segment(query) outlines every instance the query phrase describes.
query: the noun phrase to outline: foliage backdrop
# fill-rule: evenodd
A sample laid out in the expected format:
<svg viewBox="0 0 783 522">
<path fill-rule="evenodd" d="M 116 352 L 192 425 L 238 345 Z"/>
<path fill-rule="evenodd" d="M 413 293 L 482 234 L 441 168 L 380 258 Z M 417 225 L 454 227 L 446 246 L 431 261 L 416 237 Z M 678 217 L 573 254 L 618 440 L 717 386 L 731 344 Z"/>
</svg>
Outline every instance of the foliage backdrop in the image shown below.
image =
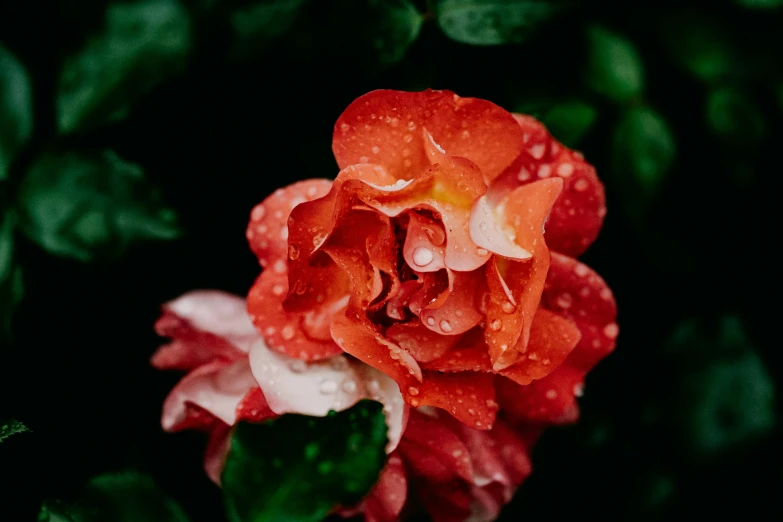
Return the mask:
<svg viewBox="0 0 783 522">
<path fill-rule="evenodd" d="M 585 257 L 615 289 L 621 316 L 618 349 L 588 378 L 580 425 L 549 431 L 534 453 L 534 472 L 500 520 L 590 518 L 657 520 L 677 514 L 783 515 L 776 497 L 783 483 L 777 391 L 783 369 L 778 337 L 779 264 L 775 255 L 780 149 L 783 133 L 783 3 L 779 0 L 689 1 L 665 8 L 658 2 L 499 0 L 189 0 L 3 2 L 0 11 L 0 416 L 0 473 L 11 484 L 2 489 L 0 520 L 35 520 L 43 500 L 107 491 L 116 505 L 124 505 L 123 487 L 133 482 L 133 497 L 158 502 L 161 520 L 224 521 L 222 495 L 201 472 L 203 439 L 197 434 L 164 435 L 159 427 L 159 407 L 178 376 L 152 371 L 147 360 L 161 341 L 151 332 L 159 304 L 193 288 L 217 288 L 244 294 L 259 270 L 243 236 L 250 208 L 278 187 L 300 179 L 337 174 L 330 149 L 332 124 L 349 102 L 369 90 L 443 88 L 541 117 L 559 139 L 584 152 L 607 185 L 609 213 L 601 236 Z M 145 475 L 102 475 L 130 468 Z M 123 521 L 149 517 L 126 510 Z M 42 520 L 63 520 L 43 512 Z"/>
</svg>

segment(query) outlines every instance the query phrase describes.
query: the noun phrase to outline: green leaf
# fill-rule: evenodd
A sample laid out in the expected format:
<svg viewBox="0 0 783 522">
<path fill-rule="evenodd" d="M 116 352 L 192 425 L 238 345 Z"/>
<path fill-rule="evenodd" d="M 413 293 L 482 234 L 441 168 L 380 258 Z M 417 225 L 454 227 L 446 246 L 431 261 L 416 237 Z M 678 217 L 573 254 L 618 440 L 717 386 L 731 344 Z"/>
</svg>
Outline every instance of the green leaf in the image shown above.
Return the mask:
<svg viewBox="0 0 783 522">
<path fill-rule="evenodd" d="M 239 59 L 268 48 L 272 43 L 290 30 L 296 22 L 302 8 L 309 0 L 262 0 L 235 11 L 231 15 L 230 19 L 233 35 L 232 47 L 230 52 L 233 58 Z"/>
<path fill-rule="evenodd" d="M 159 488 L 151 477 L 134 471 L 126 471 L 118 473 L 100 475 L 91 480 L 76 499 L 70 502 L 54 500 L 45 502 L 39 514 L 38 522 L 188 522 L 189 518 L 178 504 Z"/>
<path fill-rule="evenodd" d="M 415 41 L 419 35 L 423 17 L 409 0 L 364 0 L 357 3 L 360 19 L 367 21 L 367 25 L 359 30 L 364 33 L 364 38 L 370 41 L 378 60 L 382 63 L 396 63 L 404 57 L 407 50 Z"/>
<path fill-rule="evenodd" d="M 707 16 L 702 12 L 694 13 L 686 12 L 674 17 L 667 17 L 663 20 L 660 30 L 664 42 L 673 58 L 695 77 L 706 82 L 715 82 L 728 77 L 735 76 L 744 68 L 730 33 L 721 20 Z"/>
<path fill-rule="evenodd" d="M 89 155 L 71 152 L 45 155 L 33 164 L 20 186 L 17 199 L 20 228 L 34 241 L 53 254 L 88 261 L 95 258 L 114 257 L 121 254 L 134 241 L 149 239 L 174 239 L 179 233 L 174 212 L 163 204 L 159 192 L 147 183 L 141 168 L 123 160 L 109 149 L 101 153 Z"/>
<path fill-rule="evenodd" d="M 61 73 L 57 101 L 58 127 L 62 133 L 123 118 L 138 98 L 149 91 L 157 84 L 183 70 L 191 45 L 190 22 L 187 10 L 175 0 L 143 0 L 132 3 L 114 3 L 108 7 L 102 32 L 90 39 L 83 49 L 66 60 Z"/>
<path fill-rule="evenodd" d="M 772 430 L 776 423 L 774 381 L 748 339 L 741 321 L 735 316 L 722 317 L 717 329 L 711 329 L 696 321 L 687 321 L 680 326 L 672 337 L 668 347 L 682 373 L 673 385 L 672 397 L 676 404 L 667 408 L 679 411 L 680 421 L 671 425 L 679 426 L 683 443 L 697 453 L 710 454 L 744 443 L 749 443 Z"/>
<path fill-rule="evenodd" d="M 523 42 L 542 24 L 561 12 L 565 3 L 548 0 L 441 0 L 436 3 L 436 15 L 439 26 L 449 38 L 462 43 L 474 45 L 494 45 Z"/>
<path fill-rule="evenodd" d="M 386 426 L 381 403 L 364 400 L 347 410 L 320 418 L 289 414 L 262 424 L 239 423 L 235 431 L 222 480 L 228 516 L 230 522 L 320 522 L 337 505 L 349 506 L 357 503 L 374 485 L 385 462 Z"/>
<path fill-rule="evenodd" d="M 10 332 L 12 319 L 14 310 L 21 300 L 23 293 L 23 284 L 21 267 L 15 258 L 15 217 L 12 212 L 8 211 L 0 215 L 0 309 L 3 313 L 0 319 L 0 338 Z"/>
<path fill-rule="evenodd" d="M 12 420 L 0 420 L 0 442 L 14 435 L 30 431 L 25 425 L 20 422 L 16 420 L 10 419 Z"/>
<path fill-rule="evenodd" d="M 548 111 L 543 116 L 542 121 L 553 136 L 567 146 L 572 147 L 576 145 L 590 129 L 594 123 L 598 114 L 596 109 L 592 105 L 579 101 L 573 101 L 558 104 Z"/>
<path fill-rule="evenodd" d="M 640 56 L 634 45 L 623 36 L 598 26 L 591 26 L 587 33 L 587 54 L 586 83 L 595 92 L 605 96 L 614 101 L 620 103 L 639 98 L 642 94 L 645 80 L 644 67 Z"/>
<path fill-rule="evenodd" d="M 707 97 L 705 109 L 707 121 L 711 131 L 727 143 L 734 146 L 745 146 L 753 144 L 760 140 L 764 133 L 764 119 L 762 113 L 753 102 L 751 98 L 738 89 L 731 87 L 719 87 L 711 90 Z"/>
<path fill-rule="evenodd" d="M 31 134 L 33 125 L 32 108 L 32 92 L 29 79 L 23 67 L 10 52 L 0 45 L 0 180 L 5 179 L 14 156 L 27 140 Z"/>
<path fill-rule="evenodd" d="M 614 131 L 613 138 L 613 181 L 625 196 L 625 201 L 631 214 L 638 218 L 644 211 L 646 206 L 652 201 L 666 177 L 675 157 L 675 141 L 669 126 L 662 116 L 650 107 L 641 106 L 630 109 L 623 114 Z"/>
</svg>

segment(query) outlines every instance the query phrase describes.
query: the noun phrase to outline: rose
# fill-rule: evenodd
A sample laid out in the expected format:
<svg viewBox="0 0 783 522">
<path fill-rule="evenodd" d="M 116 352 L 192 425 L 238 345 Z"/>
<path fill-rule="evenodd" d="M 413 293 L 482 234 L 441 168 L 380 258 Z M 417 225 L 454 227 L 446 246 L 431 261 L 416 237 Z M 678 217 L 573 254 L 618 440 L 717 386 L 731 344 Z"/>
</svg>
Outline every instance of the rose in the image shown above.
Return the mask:
<svg viewBox="0 0 783 522">
<path fill-rule="evenodd" d="M 153 358 L 157 366 L 191 370 L 167 399 L 163 421 L 165 428 L 202 427 L 212 432 L 206 467 L 217 482 L 231 425 L 239 419 L 259 420 L 288 411 L 322 416 L 329 409 L 343 409 L 365 395 L 386 402 L 391 436 L 390 458 L 377 486 L 358 508 L 368 520 L 396 520 L 400 511 L 424 507 L 437 520 L 491 520 L 529 471 L 528 451 L 544 425 L 575 421 L 585 374 L 612 349 L 618 333 L 613 295 L 600 276 L 574 259 L 595 239 L 605 214 L 603 186 L 581 155 L 558 144 L 535 119 L 507 113 L 491 103 L 442 92 L 406 93 L 378 90 L 355 101 L 337 122 L 333 147 L 342 170 L 335 181 L 307 180 L 279 190 L 252 211 L 247 237 L 264 270 L 246 299 L 249 324 L 239 301 L 197 293 L 167 305 L 157 331 L 176 339 Z M 284 370 L 297 384 L 289 387 L 277 377 Z M 401 397 L 412 407 L 406 429 Z"/>
<path fill-rule="evenodd" d="M 342 509 L 344 516 L 363 513 L 367 521 L 397 521 L 406 501 L 413 511 L 415 499 L 438 520 L 463 520 L 472 512 L 474 520 L 494 520 L 502 504 L 510 499 L 514 490 L 530 472 L 529 450 L 540 428 L 533 426 L 512 428 L 506 421 L 498 421 L 490 431 L 470 428 L 435 409 L 422 408 L 410 412 L 410 420 L 396 384 L 389 378 L 347 356 L 338 355 L 325 362 L 307 362 L 270 352 L 258 335 L 247 317 L 244 299 L 218 291 L 198 291 L 187 294 L 163 306 L 163 314 L 156 324 L 157 333 L 173 339 L 155 353 L 151 362 L 158 368 L 190 371 L 171 392 L 164 404 L 162 424 L 167 431 L 198 429 L 209 433 L 210 439 L 205 456 L 205 468 L 211 479 L 219 484 L 229 447 L 231 428 L 240 420 L 261 421 L 286 412 L 322 415 L 331 407 L 346 408 L 365 396 L 384 402 L 390 439 L 387 450 L 391 454 L 377 485 L 358 507 Z M 252 374 L 249 354 L 253 354 L 259 364 L 275 365 L 276 383 L 270 387 L 268 381 L 256 381 Z M 337 395 L 342 402 L 339 407 L 333 401 Z"/>
<path fill-rule="evenodd" d="M 603 186 L 581 155 L 560 145 L 534 119 L 509 113 L 487 101 L 460 97 L 445 91 L 406 92 L 374 91 L 354 101 L 337 120 L 332 147 L 341 170 L 333 183 L 326 180 L 303 181 L 280 190 L 255 208 L 246 235 L 264 270 L 247 297 L 250 317 L 271 349 L 311 362 L 346 352 L 396 380 L 408 405 L 441 407 L 472 427 L 490 429 L 502 404 L 518 410 L 526 403 L 515 399 L 545 388 L 562 415 L 574 415 L 573 391 L 559 389 L 565 381 L 578 390 L 586 371 L 612 350 L 617 332 L 613 294 L 591 269 L 566 256 L 580 254 L 597 235 L 605 213 Z"/>
</svg>

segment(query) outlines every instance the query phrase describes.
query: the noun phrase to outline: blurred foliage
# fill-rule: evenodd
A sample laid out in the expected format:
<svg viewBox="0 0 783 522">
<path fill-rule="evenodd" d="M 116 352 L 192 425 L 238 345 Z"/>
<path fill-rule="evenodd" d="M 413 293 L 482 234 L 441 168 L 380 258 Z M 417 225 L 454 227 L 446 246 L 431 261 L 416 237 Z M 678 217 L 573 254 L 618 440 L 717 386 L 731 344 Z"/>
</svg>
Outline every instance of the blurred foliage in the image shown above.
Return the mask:
<svg viewBox="0 0 783 522">
<path fill-rule="evenodd" d="M 14 435 L 22 433 L 29 431 L 27 427 L 23 424 L 16 420 L 12 419 L 10 420 L 0 420 L 0 442 Z"/>
<path fill-rule="evenodd" d="M 161 491 L 171 492 L 194 522 L 226 520 L 221 494 L 205 477 L 198 457 L 205 441 L 198 434 L 166 435 L 158 427 L 160 403 L 177 378 L 150 370 L 146 360 L 160 341 L 151 330 L 160 303 L 193 288 L 219 288 L 244 294 L 259 270 L 243 239 L 249 209 L 280 186 L 308 177 L 331 177 L 337 172 L 329 145 L 334 121 L 351 100 L 372 89 L 449 89 L 539 117 L 557 138 L 583 152 L 605 182 L 609 211 L 600 237 L 584 257 L 613 287 L 620 306 L 619 348 L 588 377 L 579 425 L 548 432 L 533 454 L 535 472 L 500 518 L 659 520 L 682 515 L 783 519 L 777 496 L 783 484 L 777 387 L 783 373 L 783 356 L 777 348 L 778 258 L 776 252 L 778 145 L 783 139 L 783 6 L 780 0 L 685 1 L 681 3 L 533 0 L 36 0 L 0 4 L 0 370 L 0 416 L 21 419 L 33 431 L 2 440 L 0 466 L 16 483 L 0 501 L 8 520 L 34 520 L 47 497 L 42 520 L 77 522 L 95 519 L 94 504 L 145 520 L 184 520 L 183 511 Z M 155 480 L 135 473 L 104 474 L 126 468 L 148 470 Z"/>
<path fill-rule="evenodd" d="M 232 436 L 231 448 L 222 477 L 229 522 L 260 522 L 269 521 L 318 522 L 324 519 L 336 506 L 356 506 L 377 481 L 385 461 L 385 448 L 388 441 L 386 422 L 381 403 L 363 400 L 347 410 L 320 418 L 301 415 L 288 414 L 262 424 L 239 423 Z"/>
<path fill-rule="evenodd" d="M 136 471 L 124 471 L 116 473 L 105 474 L 92 478 L 79 493 L 76 498 L 49 500 L 44 503 L 38 517 L 38 522 L 101 522 L 105 521 L 120 522 L 144 522 L 148 521 L 171 522 L 188 522 L 189 518 L 175 501 L 162 492 L 152 478 Z"/>
</svg>

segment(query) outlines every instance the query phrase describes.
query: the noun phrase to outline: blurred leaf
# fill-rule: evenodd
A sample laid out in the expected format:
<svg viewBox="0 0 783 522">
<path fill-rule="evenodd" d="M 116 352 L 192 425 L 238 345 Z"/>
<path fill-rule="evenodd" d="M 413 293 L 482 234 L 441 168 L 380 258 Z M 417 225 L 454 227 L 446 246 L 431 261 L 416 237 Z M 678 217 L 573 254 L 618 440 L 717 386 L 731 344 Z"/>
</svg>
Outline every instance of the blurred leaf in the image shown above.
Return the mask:
<svg viewBox="0 0 783 522">
<path fill-rule="evenodd" d="M 679 412 L 682 418 L 676 425 L 680 427 L 683 442 L 695 452 L 709 454 L 729 448 L 740 443 L 747 443 L 768 432 L 775 426 L 774 382 L 747 338 L 743 325 L 736 316 L 723 317 L 716 333 L 693 321 L 687 321 L 678 328 L 669 344 L 669 349 L 682 373 L 673 390 L 672 397 L 678 403 L 668 407 Z"/>
<path fill-rule="evenodd" d="M 8 211 L 0 215 L 0 310 L 2 310 L 2 317 L 0 317 L 0 337 L 10 332 L 11 320 L 14 310 L 21 300 L 24 291 L 21 267 L 15 258 L 15 241 L 14 237 L 15 225 L 15 217 L 12 212 Z"/>
<path fill-rule="evenodd" d="M 553 136 L 567 146 L 572 147 L 577 144 L 593 125 L 598 115 L 597 110 L 592 106 L 586 103 L 579 101 L 572 101 L 559 104 L 547 111 L 542 120 L 545 125 Z"/>
<path fill-rule="evenodd" d="M 736 3 L 747 8 L 756 9 L 774 9 L 783 6 L 783 0 L 735 0 Z"/>
<path fill-rule="evenodd" d="M 29 137 L 32 131 L 33 122 L 32 111 L 32 95 L 30 81 L 23 67 L 10 52 L 0 45 L 0 180 L 5 179 L 14 156 Z"/>
<path fill-rule="evenodd" d="M 614 181 L 624 195 L 626 204 L 631 213 L 638 217 L 643 213 L 647 204 L 653 199 L 664 180 L 671 166 L 675 156 L 675 141 L 668 124 L 653 108 L 643 106 L 630 109 L 623 114 L 614 131 L 612 156 Z"/>
<path fill-rule="evenodd" d="M 374 485 L 385 462 L 385 447 L 387 440 L 385 417 L 380 403 L 364 400 L 347 410 L 321 418 L 288 414 L 262 424 L 239 423 L 235 431 L 222 480 L 228 516 L 230 522 L 320 522 L 337 505 L 350 506 L 356 504 Z"/>
<path fill-rule="evenodd" d="M 625 102 L 641 97 L 644 86 L 644 67 L 640 57 L 634 45 L 625 37 L 598 26 L 593 26 L 588 29 L 587 38 L 588 49 L 587 54 L 586 83 L 592 90 L 607 97 L 616 102 Z"/>
<path fill-rule="evenodd" d="M 684 12 L 672 17 L 668 16 L 663 18 L 660 30 L 665 43 L 674 59 L 678 62 L 694 76 L 706 82 L 714 82 L 737 74 L 742 65 L 727 29 L 720 21 L 701 11 L 699 12 Z"/>
<path fill-rule="evenodd" d="M 25 425 L 20 422 L 16 420 L 10 419 L 12 420 L 0 420 L 0 442 L 14 435 L 30 431 Z"/>
<path fill-rule="evenodd" d="M 750 98 L 738 89 L 731 87 L 713 88 L 707 96 L 706 105 L 706 117 L 711 131 L 731 145 L 744 146 L 757 142 L 764 134 L 764 121 L 763 116 Z"/>
<path fill-rule="evenodd" d="M 231 16 L 231 23 L 234 41 L 232 45 L 231 55 L 235 58 L 244 58 L 253 53 L 263 50 L 270 44 L 290 30 L 296 21 L 301 9 L 309 0 L 261 0 L 234 12 Z"/>
<path fill-rule="evenodd" d="M 163 204 L 159 193 L 147 183 L 140 167 L 124 161 L 109 149 L 99 154 L 89 155 L 70 152 L 45 155 L 34 164 L 23 180 L 17 196 L 20 228 L 34 241 L 53 254 L 87 261 L 99 257 L 113 257 L 122 253 L 133 241 L 148 239 L 174 239 L 179 233 L 174 212 Z"/>
<path fill-rule="evenodd" d="M 439 0 L 436 4 L 436 15 L 439 26 L 449 38 L 462 43 L 474 45 L 495 45 L 521 42 L 527 39 L 539 25 L 555 16 L 563 10 L 565 4 L 551 0 Z"/>
<path fill-rule="evenodd" d="M 188 522 L 189 518 L 178 504 L 160 489 L 151 477 L 134 471 L 127 471 L 118 473 L 100 475 L 89 482 L 77 499 L 71 502 L 55 501 L 46 501 L 42 507 L 38 518 L 40 522 Z"/>
<path fill-rule="evenodd" d="M 422 22 L 422 16 L 411 2 L 407 0 L 362 0 L 358 2 L 360 19 L 367 21 L 367 25 L 363 28 L 367 38 L 370 40 L 378 58 L 383 63 L 396 63 L 403 58 L 409 46 L 414 43 L 419 34 Z"/>
<path fill-rule="evenodd" d="M 91 39 L 84 48 L 66 60 L 61 73 L 57 103 L 58 127 L 64 134 L 82 127 L 95 125 L 125 117 L 134 102 L 163 80 L 176 74 L 184 69 L 191 44 L 190 22 L 187 10 L 177 0 L 142 0 L 134 3 L 113 3 L 108 7 L 103 31 Z"/>
</svg>

